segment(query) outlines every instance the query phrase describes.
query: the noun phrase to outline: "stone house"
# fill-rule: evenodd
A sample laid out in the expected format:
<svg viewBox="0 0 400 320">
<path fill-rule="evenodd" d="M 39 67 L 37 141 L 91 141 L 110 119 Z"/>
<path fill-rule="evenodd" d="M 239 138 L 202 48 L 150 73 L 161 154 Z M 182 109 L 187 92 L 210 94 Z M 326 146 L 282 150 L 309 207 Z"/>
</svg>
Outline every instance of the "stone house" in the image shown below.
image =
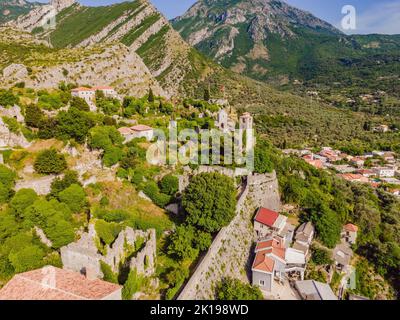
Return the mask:
<svg viewBox="0 0 400 320">
<path fill-rule="evenodd" d="M 353 252 L 350 247 L 348 243 L 341 243 L 335 247 L 333 254 L 333 259 L 335 263 L 337 270 L 341 271 L 346 270 L 346 268 L 350 265 L 352 257 L 353 257 Z"/>
<path fill-rule="evenodd" d="M 295 242 L 293 246 L 293 248 L 302 252 L 306 255 L 309 253 L 309 248 L 311 244 L 315 234 L 315 229 L 311 222 L 306 222 L 308 223 L 303 223 L 297 230 L 295 234 Z"/>
<path fill-rule="evenodd" d="M 344 239 L 347 243 L 351 244 L 351 245 L 356 243 L 357 236 L 358 232 L 358 228 L 356 225 L 349 223 L 343 227 L 341 234 L 342 239 Z"/>
<path fill-rule="evenodd" d="M 144 137 L 147 141 L 151 141 L 153 139 L 154 133 L 154 129 L 148 126 L 144 125 L 134 125 L 136 126 L 128 127 L 122 127 L 117 130 L 121 133 L 120 134 L 125 138 L 124 143 L 130 142 L 131 140 Z"/>
</svg>

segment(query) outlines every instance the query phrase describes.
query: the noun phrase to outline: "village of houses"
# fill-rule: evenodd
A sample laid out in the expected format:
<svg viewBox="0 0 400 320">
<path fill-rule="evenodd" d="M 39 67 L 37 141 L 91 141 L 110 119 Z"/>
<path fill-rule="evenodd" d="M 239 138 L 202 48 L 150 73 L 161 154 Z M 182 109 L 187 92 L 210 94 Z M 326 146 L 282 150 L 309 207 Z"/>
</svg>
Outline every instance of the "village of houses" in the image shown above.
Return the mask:
<svg viewBox="0 0 400 320">
<path fill-rule="evenodd" d="M 400 196 L 400 160 L 394 152 L 379 151 L 375 151 L 359 156 L 353 156 L 329 147 L 323 147 L 320 152 L 315 153 L 308 149 L 296 150 L 298 149 L 287 149 L 282 151 L 287 155 L 291 154 L 302 158 L 303 160 L 317 169 L 328 170 L 335 173 L 340 177 L 350 182 L 368 184 L 375 188 L 383 185 L 387 186 L 386 191 L 396 196 Z"/>
<path fill-rule="evenodd" d="M 99 255 L 95 243 L 95 231 L 91 225 L 88 233 L 82 234 L 80 240 L 61 249 L 63 268 L 47 267 L 17 275 L 0 290 L 0 300 L 9 299 L 48 299 L 121 300 L 122 287 L 102 280 L 102 273 L 100 269 L 100 261 L 107 261 L 115 271 L 123 253 L 124 242 L 128 239 L 133 245 L 138 237 L 146 238 L 146 244 L 139 257 L 129 262 L 144 274 L 151 275 L 155 273 L 156 242 L 154 229 L 144 232 L 128 228 L 122 231 L 113 247 L 109 248 L 107 256 Z M 335 295 L 328 283 L 323 283 L 313 280 L 305 280 L 306 268 L 311 255 L 311 247 L 314 241 L 315 229 L 311 222 L 295 225 L 290 222 L 287 216 L 265 207 L 260 207 L 256 212 L 253 222 L 255 247 L 251 260 L 251 283 L 261 289 L 266 299 L 329 300 L 337 300 L 343 297 Z M 340 176 L 350 181 L 369 183 L 375 186 L 382 182 L 400 185 L 400 181 L 394 177 L 399 175 L 398 164 L 393 153 L 383 152 L 375 152 L 359 157 L 353 157 L 328 148 L 324 148 L 317 155 L 308 150 L 283 150 L 287 154 L 296 154 L 318 169 L 336 169 Z M 341 285 L 342 289 L 348 288 L 352 271 L 351 262 L 353 256 L 352 245 L 356 242 L 358 227 L 350 223 L 344 226 L 341 235 L 341 242 L 332 252 L 333 264 L 328 271 L 332 274 L 333 270 L 344 275 Z M 94 100 L 97 89 L 101 91 L 108 97 L 120 98 L 112 87 L 81 88 L 72 89 L 72 95 L 84 99 L 90 107 L 91 111 L 96 111 Z M 131 127 L 123 127 L 118 129 L 126 142 L 142 137 L 151 142 L 154 134 L 153 128 L 135 122 Z M 224 131 L 234 131 L 236 122 L 231 119 L 224 108 L 216 116 L 216 127 Z M 243 129 L 252 127 L 253 119 L 251 114 L 246 113 L 239 117 L 239 127 Z M 387 165 L 364 169 L 364 163 L 369 159 L 374 163 L 385 161 Z M 43 284 L 43 275 L 52 275 L 56 282 Z M 349 163 L 345 165 L 335 165 L 338 160 L 345 160 Z M 42 233 L 41 237 L 44 242 L 49 241 Z M 350 299 L 365 299 L 353 295 Z M 144 266 L 144 260 L 148 261 L 149 266 Z M 399 195 L 398 189 L 392 192 Z M 7 142 L 3 140 L 4 148 Z"/>
</svg>

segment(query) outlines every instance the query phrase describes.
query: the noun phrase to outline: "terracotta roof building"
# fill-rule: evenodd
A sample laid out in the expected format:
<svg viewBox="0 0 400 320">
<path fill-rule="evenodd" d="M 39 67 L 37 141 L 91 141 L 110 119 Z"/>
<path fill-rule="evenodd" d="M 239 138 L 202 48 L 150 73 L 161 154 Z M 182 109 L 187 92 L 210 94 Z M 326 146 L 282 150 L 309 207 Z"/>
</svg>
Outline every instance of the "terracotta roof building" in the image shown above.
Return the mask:
<svg viewBox="0 0 400 320">
<path fill-rule="evenodd" d="M 92 280 L 89 276 L 85 276 L 78 273 L 49 266 L 43 268 L 15 275 L 0 291 L 0 300 L 121 300 L 121 294 L 122 286 L 97 279 Z"/>
</svg>

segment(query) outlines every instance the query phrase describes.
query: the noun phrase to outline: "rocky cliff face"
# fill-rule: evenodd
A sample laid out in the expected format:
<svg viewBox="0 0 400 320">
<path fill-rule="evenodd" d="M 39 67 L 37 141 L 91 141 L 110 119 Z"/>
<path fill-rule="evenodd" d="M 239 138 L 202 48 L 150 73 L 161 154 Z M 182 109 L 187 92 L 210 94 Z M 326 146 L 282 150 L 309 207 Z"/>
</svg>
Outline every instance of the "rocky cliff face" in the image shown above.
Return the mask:
<svg viewBox="0 0 400 320">
<path fill-rule="evenodd" d="M 39 6 L 41 6 L 41 4 L 37 3 L 31 3 L 24 0 L 3 0 L 1 1 L 0 2 L 0 24 L 2 24 L 14 19 L 18 17 L 19 16 L 26 14 L 33 9 Z"/>
<path fill-rule="evenodd" d="M 30 11 L 25 15 L 20 16 L 15 20 L 8 23 L 7 25 L 10 26 L 25 30 L 30 32 L 36 28 L 42 27 L 52 19 L 60 12 L 64 9 L 69 7 L 75 4 L 77 2 L 74 0 L 51 0 L 49 4 L 44 5 L 36 7 Z"/>
<path fill-rule="evenodd" d="M 41 87 L 54 84 L 57 80 L 71 80 L 76 79 L 78 83 L 92 83 L 100 81 L 104 84 L 114 85 L 119 89 L 128 89 L 131 94 L 137 94 L 141 91 L 132 92 L 132 88 L 154 87 L 156 91 L 168 97 L 185 94 L 190 86 L 196 86 L 203 76 L 208 76 L 202 71 L 212 72 L 217 66 L 205 61 L 203 57 L 194 51 L 169 24 L 169 23 L 148 0 L 138 0 L 116 4 L 104 7 L 86 7 L 80 5 L 73 0 L 53 0 L 51 4 L 40 7 L 10 23 L 9 26 L 33 33 L 36 39 L 49 42 L 49 45 L 56 49 L 73 48 L 84 50 L 100 46 L 108 50 L 112 48 L 116 56 L 121 56 L 121 52 L 130 57 L 135 56 L 135 64 L 128 64 L 120 59 L 114 59 L 108 63 L 108 67 L 113 67 L 106 79 L 99 77 L 99 72 L 77 70 L 74 65 L 60 66 L 55 70 L 47 68 L 37 75 L 33 81 L 27 80 L 27 84 Z M 48 16 L 56 12 L 54 28 L 41 28 Z M 71 77 L 64 79 L 60 74 L 63 68 L 67 69 Z M 117 70 L 124 70 L 118 76 L 121 80 L 117 81 Z M 125 78 L 125 73 L 132 76 Z M 137 83 L 147 83 L 142 86 Z"/>
</svg>

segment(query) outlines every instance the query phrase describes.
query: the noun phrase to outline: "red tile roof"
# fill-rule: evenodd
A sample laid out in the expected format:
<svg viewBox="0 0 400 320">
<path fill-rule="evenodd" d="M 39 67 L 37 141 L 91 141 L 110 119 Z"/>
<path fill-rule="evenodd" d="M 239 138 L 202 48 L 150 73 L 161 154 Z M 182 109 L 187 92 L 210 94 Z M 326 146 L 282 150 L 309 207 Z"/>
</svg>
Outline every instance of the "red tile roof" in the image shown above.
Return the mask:
<svg viewBox="0 0 400 320">
<path fill-rule="evenodd" d="M 279 213 L 265 208 L 263 207 L 261 207 L 258 211 L 255 217 L 255 221 L 267 226 L 272 227 L 279 216 Z"/>
<path fill-rule="evenodd" d="M 131 134 L 133 133 L 131 129 L 127 127 L 122 127 L 117 130 L 123 135 L 127 134 Z"/>
<path fill-rule="evenodd" d="M 344 227 L 345 230 L 347 231 L 354 232 L 358 232 L 358 227 L 356 225 L 349 223 L 348 225 L 347 223 Z"/>
<path fill-rule="evenodd" d="M 78 273 L 53 267 L 44 267 L 44 268 L 16 275 L 0 290 L 0 300 L 100 300 L 121 289 L 121 286 L 103 281 L 98 279 L 90 280 Z"/>
<path fill-rule="evenodd" d="M 146 125 L 134 125 L 136 126 L 132 126 L 130 129 L 134 131 L 149 131 L 154 129 Z"/>
<path fill-rule="evenodd" d="M 95 91 L 95 89 L 93 89 L 85 87 L 80 87 L 78 88 L 73 89 L 70 91 L 74 92 L 87 91 Z"/>
<path fill-rule="evenodd" d="M 263 241 L 258 242 L 256 246 L 256 252 L 259 251 L 273 247 L 278 247 L 276 248 L 282 247 L 282 245 L 280 241 L 274 238 L 272 239 L 270 239 Z"/>
<path fill-rule="evenodd" d="M 271 258 L 268 256 L 268 252 L 266 251 L 262 251 L 257 253 L 255 259 L 253 263 L 252 269 L 259 271 L 271 273 L 274 271 L 275 261 Z"/>
</svg>

